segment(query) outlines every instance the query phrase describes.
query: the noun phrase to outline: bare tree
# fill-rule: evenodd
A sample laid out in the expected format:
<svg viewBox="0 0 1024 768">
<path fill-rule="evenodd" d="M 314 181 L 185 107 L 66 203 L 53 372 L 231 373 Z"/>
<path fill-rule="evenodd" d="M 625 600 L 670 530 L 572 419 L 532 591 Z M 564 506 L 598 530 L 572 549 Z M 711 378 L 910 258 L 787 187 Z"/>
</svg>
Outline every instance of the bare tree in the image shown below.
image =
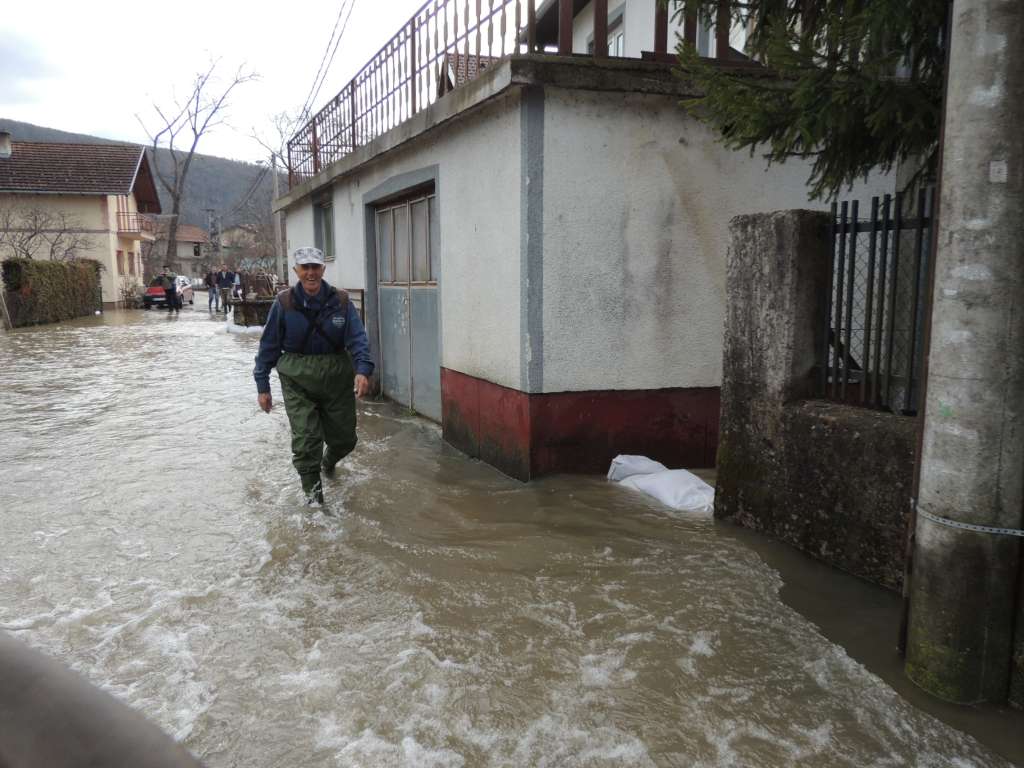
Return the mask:
<svg viewBox="0 0 1024 768">
<path fill-rule="evenodd" d="M 0 258 L 8 257 L 60 261 L 70 261 L 76 259 L 84 252 L 92 248 L 93 242 L 77 218 L 64 212 L 51 210 L 37 205 L 0 203 Z"/>
<path fill-rule="evenodd" d="M 174 101 L 168 108 L 153 104 L 159 129 L 152 132 L 138 115 L 137 118 L 151 140 L 155 173 L 160 183 L 170 197 L 172 203 L 166 242 L 166 260 L 175 258 L 177 246 L 176 239 L 179 219 L 188 173 L 199 142 L 203 135 L 222 123 L 228 106 L 228 97 L 237 86 L 256 79 L 256 75 L 239 68 L 227 84 L 218 83 L 215 74 L 217 61 L 195 76 L 188 99 Z M 165 145 L 171 158 L 170 169 L 162 167 L 157 157 L 157 150 Z"/>
</svg>

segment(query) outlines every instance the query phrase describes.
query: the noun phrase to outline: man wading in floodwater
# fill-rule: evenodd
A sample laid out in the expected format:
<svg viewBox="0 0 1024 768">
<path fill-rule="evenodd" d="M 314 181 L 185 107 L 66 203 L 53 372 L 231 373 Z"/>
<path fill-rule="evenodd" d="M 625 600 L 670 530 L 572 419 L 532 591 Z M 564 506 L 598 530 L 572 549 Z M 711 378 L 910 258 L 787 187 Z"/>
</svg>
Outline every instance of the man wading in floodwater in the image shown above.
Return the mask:
<svg viewBox="0 0 1024 768">
<path fill-rule="evenodd" d="M 323 280 L 324 258 L 319 248 L 298 248 L 293 254 L 298 285 L 279 294 L 269 313 L 261 339 L 254 372 L 260 408 L 269 413 L 272 408 L 269 375 L 276 364 L 292 433 L 293 464 L 298 472 L 308 503 L 323 504 L 321 469 L 330 477 L 338 462 L 352 451 L 356 444 L 355 398 L 366 395 L 374 368 L 363 323 L 345 292 L 336 290 Z"/>
</svg>

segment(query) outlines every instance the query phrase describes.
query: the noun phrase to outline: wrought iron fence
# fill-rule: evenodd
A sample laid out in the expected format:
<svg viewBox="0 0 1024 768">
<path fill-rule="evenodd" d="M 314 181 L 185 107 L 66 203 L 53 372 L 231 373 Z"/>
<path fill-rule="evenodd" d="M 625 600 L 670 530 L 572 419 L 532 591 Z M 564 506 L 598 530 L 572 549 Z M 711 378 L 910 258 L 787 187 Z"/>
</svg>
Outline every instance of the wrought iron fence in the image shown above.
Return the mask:
<svg viewBox="0 0 1024 768">
<path fill-rule="evenodd" d="M 454 89 L 474 79 L 507 55 L 539 51 L 537 0 L 427 0 L 413 16 L 352 79 L 349 84 L 307 122 L 287 144 L 290 188 L 319 173 L 321 169 L 377 138 L 429 106 Z M 547 6 L 546 14 L 557 11 L 557 54 L 572 55 L 575 0 L 559 0 L 555 6 Z M 654 10 L 653 53 L 654 60 L 673 60 L 668 48 L 670 15 L 669 5 L 657 3 Z M 593 0 L 593 57 L 608 57 L 608 0 Z M 729 46 L 729 1 L 720 0 L 716 17 L 716 56 L 721 59 L 736 59 Z M 697 44 L 697 16 L 687 15 L 682 27 L 684 40 Z"/>
<path fill-rule="evenodd" d="M 431 104 L 456 87 L 475 78 L 495 62 L 508 54 L 535 49 L 536 0 L 428 0 L 331 102 L 319 111 L 288 143 L 289 183 L 291 187 L 318 173 L 320 169 L 392 129 Z"/>
<path fill-rule="evenodd" d="M 902 194 L 871 199 L 869 218 L 861 219 L 858 201 L 833 204 L 829 234 L 831 271 L 828 294 L 823 298 L 824 326 L 818 354 L 818 396 L 914 416 L 917 412 L 922 364 L 924 318 L 934 217 L 934 188 L 920 188 L 914 206 L 907 211 Z"/>
</svg>

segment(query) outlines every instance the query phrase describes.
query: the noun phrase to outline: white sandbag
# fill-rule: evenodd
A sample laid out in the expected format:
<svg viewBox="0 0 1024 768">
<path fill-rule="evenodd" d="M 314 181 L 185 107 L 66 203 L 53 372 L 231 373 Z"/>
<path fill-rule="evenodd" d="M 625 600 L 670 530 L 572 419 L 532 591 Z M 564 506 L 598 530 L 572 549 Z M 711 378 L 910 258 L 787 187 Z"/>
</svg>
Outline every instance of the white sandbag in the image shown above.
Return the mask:
<svg viewBox="0 0 1024 768">
<path fill-rule="evenodd" d="M 651 496 L 666 505 L 678 511 L 701 514 L 710 516 L 713 512 L 714 496 L 714 488 L 695 475 L 683 469 L 679 469 L 641 475 L 634 475 L 624 480 L 620 484 L 625 487 L 640 491 Z"/>
<path fill-rule="evenodd" d="M 619 482 L 629 477 L 636 475 L 650 474 L 667 471 L 666 466 L 645 456 L 629 455 L 619 455 L 613 459 L 608 472 L 607 479 L 614 482 Z"/>
</svg>

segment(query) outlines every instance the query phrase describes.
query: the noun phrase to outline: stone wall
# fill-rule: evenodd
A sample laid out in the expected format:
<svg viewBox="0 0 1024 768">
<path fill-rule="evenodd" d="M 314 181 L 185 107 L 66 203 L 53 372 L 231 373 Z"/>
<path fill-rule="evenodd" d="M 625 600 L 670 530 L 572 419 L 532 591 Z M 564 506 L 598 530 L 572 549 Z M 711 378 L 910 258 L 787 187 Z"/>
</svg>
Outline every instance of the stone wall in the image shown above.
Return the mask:
<svg viewBox="0 0 1024 768">
<path fill-rule="evenodd" d="M 906 521 L 911 494 L 917 422 L 905 417 L 809 399 L 813 395 L 815 354 L 822 331 L 820 301 L 829 280 L 826 237 L 827 215 L 809 210 L 739 216 L 732 220 L 727 269 L 722 410 L 719 441 L 716 516 L 761 531 L 848 572 L 895 590 L 902 586 Z"/>
</svg>

